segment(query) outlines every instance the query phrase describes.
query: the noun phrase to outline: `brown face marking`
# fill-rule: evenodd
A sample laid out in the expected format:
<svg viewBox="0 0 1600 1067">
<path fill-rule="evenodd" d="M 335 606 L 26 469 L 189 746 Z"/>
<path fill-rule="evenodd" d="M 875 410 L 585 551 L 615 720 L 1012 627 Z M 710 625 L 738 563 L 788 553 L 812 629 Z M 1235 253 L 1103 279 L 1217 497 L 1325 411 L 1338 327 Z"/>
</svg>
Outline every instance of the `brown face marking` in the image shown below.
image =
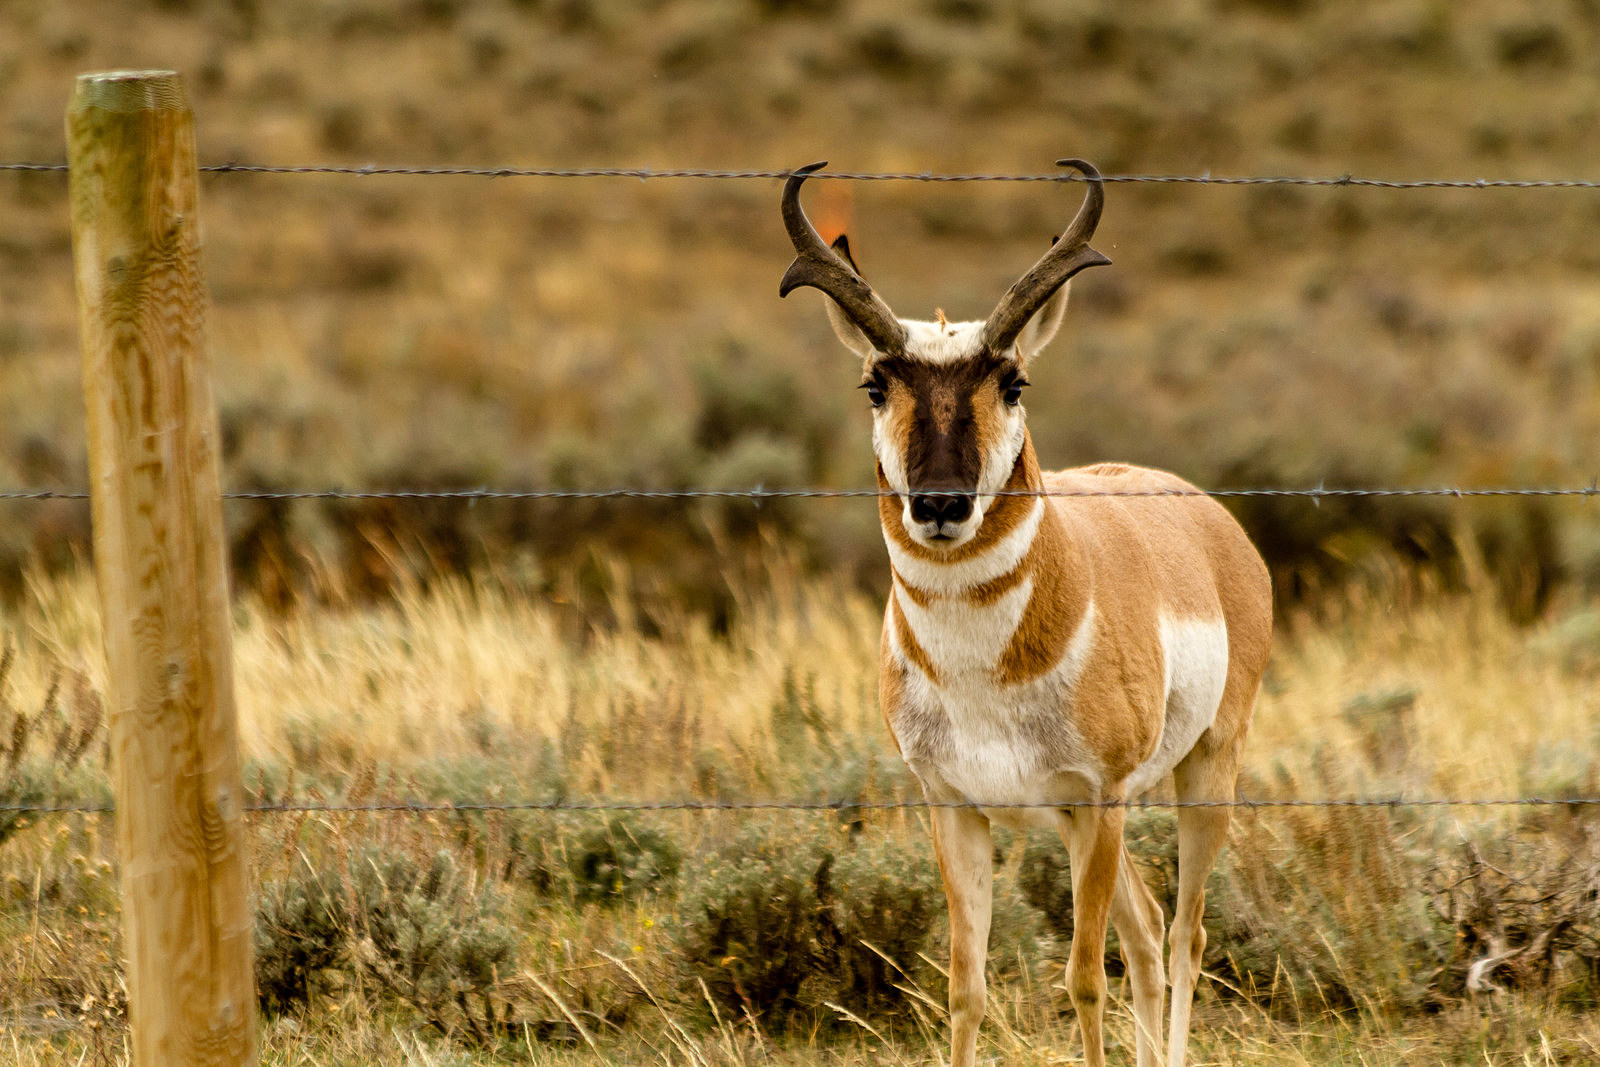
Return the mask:
<svg viewBox="0 0 1600 1067">
<path fill-rule="evenodd" d="M 932 491 L 970 491 L 976 489 L 987 447 L 992 443 L 994 420 L 991 412 L 980 413 L 979 393 L 991 384 L 992 377 L 1011 362 L 985 353 L 959 362 L 937 365 L 904 358 L 882 359 L 873 365 L 871 373 L 891 382 L 891 396 L 902 391 L 910 403 L 910 417 L 903 421 L 897 420 L 895 439 L 903 450 L 908 487 L 913 493 Z"/>
<path fill-rule="evenodd" d="M 938 434 L 949 435 L 955 431 L 957 418 L 961 408 L 961 401 L 955 390 L 949 383 L 940 382 L 933 385 L 920 406 L 925 408 L 934 432 Z M 969 425 L 972 420 L 970 416 L 962 421 Z"/>
</svg>

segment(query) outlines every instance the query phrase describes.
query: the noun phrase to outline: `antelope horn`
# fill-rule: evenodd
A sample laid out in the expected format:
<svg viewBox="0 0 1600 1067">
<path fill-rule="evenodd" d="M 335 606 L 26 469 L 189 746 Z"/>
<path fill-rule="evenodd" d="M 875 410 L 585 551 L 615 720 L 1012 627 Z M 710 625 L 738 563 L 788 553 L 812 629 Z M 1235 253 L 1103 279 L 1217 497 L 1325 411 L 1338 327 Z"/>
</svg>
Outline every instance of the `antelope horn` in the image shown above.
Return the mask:
<svg viewBox="0 0 1600 1067">
<path fill-rule="evenodd" d="M 1006 292 L 986 322 L 983 331 L 983 339 L 990 352 L 1000 353 L 1008 349 L 1041 306 L 1076 273 L 1089 267 L 1110 264 L 1109 259 L 1088 245 L 1101 216 L 1104 203 L 1103 181 L 1098 170 L 1088 162 L 1078 159 L 1060 159 L 1056 165 L 1073 167 L 1087 178 L 1086 197 L 1073 222 L 1042 258 Z"/>
<path fill-rule="evenodd" d="M 825 160 L 793 170 L 786 182 L 782 199 L 782 217 L 797 255 L 780 282 L 779 296 L 784 298 L 794 289 L 806 286 L 817 288 L 833 300 L 877 350 L 887 355 L 903 355 L 906 335 L 904 328 L 888 306 L 850 265 L 825 244 L 802 210 L 798 198 L 799 188 L 807 178 L 827 164 Z"/>
</svg>

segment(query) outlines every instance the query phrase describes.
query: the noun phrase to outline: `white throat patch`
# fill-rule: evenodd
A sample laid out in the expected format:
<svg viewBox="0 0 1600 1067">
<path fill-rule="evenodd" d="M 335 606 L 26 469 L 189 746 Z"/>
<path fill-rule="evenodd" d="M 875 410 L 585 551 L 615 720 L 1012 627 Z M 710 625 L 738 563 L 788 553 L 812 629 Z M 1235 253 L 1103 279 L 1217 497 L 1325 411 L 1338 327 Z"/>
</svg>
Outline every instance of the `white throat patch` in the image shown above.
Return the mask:
<svg viewBox="0 0 1600 1067">
<path fill-rule="evenodd" d="M 954 562 L 932 561 L 914 557 L 892 539 L 885 539 L 892 566 L 910 584 L 920 590 L 939 595 L 960 594 L 977 585 L 994 580 L 1014 570 L 1030 550 L 1042 520 L 1046 503 L 1043 498 L 1035 498 L 1029 504 L 1029 511 L 1018 525 L 986 551 L 967 559 Z"/>
</svg>

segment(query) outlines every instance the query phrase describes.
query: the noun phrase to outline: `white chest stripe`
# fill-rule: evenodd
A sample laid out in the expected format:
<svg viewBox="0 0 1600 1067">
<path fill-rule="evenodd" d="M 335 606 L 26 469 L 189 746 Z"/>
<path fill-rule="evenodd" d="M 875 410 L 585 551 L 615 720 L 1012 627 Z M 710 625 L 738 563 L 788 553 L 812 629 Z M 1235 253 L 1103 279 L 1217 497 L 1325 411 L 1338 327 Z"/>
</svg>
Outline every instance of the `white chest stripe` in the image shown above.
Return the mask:
<svg viewBox="0 0 1600 1067">
<path fill-rule="evenodd" d="M 916 589 L 938 594 L 956 594 L 1009 573 L 1017 567 L 1031 548 L 1044 513 L 1045 502 L 1044 498 L 1035 498 L 1027 515 L 1013 530 L 986 552 L 958 562 L 950 563 L 923 560 L 909 554 L 891 538 L 886 538 L 890 559 L 895 570 Z"/>
<path fill-rule="evenodd" d="M 941 677 L 992 672 L 1011 641 L 1032 594 L 1033 580 L 1030 574 L 990 605 L 978 607 L 959 599 L 941 598 L 930 601 L 926 607 L 920 606 L 896 585 L 894 594 L 911 630 Z"/>
</svg>

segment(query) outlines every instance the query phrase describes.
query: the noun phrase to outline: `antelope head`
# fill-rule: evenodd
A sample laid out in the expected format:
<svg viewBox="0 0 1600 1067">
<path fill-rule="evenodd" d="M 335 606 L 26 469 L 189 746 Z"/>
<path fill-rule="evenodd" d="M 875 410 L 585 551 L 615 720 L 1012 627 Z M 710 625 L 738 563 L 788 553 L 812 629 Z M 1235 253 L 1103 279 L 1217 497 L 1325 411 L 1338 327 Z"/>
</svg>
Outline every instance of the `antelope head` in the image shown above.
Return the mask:
<svg viewBox="0 0 1600 1067">
<path fill-rule="evenodd" d="M 782 216 L 798 256 L 781 280 L 780 297 L 803 285 L 817 288 L 827 296 L 826 309 L 838 338 L 863 360 L 863 387 L 873 407 L 873 441 L 881 479 L 901 501 L 900 520 L 912 541 L 929 550 L 953 549 L 973 539 L 988 509 L 1011 478 L 1027 439 L 1021 398 L 1031 360 L 1055 335 L 1064 314 L 1069 281 L 1079 270 L 1111 262 L 1088 245 L 1103 210 L 1103 186 L 1097 169 L 1080 159 L 1059 160 L 1088 178 L 1086 199 L 1067 231 L 1055 240 L 1047 253 L 1007 291 L 987 320 L 951 324 L 940 311 L 933 322 L 898 319 L 857 270 L 844 235 L 827 246 L 801 209 L 797 193 L 806 179 L 826 164 L 822 161 L 795 170 L 787 180 L 782 199 Z"/>
</svg>

